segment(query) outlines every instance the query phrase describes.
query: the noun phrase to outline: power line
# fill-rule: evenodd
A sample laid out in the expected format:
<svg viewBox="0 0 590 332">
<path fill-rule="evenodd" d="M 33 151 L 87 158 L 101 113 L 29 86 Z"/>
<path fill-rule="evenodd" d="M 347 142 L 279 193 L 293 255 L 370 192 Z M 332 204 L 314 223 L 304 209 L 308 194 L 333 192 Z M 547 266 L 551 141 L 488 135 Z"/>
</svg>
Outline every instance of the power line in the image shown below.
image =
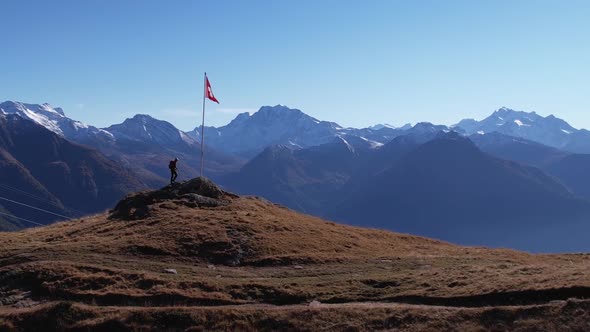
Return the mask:
<svg viewBox="0 0 590 332">
<path fill-rule="evenodd" d="M 46 210 L 33 206 L 23 203 L 16 201 L 0 196 L 0 199 L 3 200 L 27 207 L 50 214 L 71 220 L 73 218 L 56 213 Z"/>
<path fill-rule="evenodd" d="M 24 221 L 31 223 L 35 225 L 42 226 L 46 226 L 44 225 L 39 223 L 26 219 L 14 216 L 14 215 L 9 214 L 1 212 L 0 211 L 0 215 L 4 215 L 12 218 Z"/>
<path fill-rule="evenodd" d="M 4 187 L 4 189 L 15 191 L 30 197 L 36 199 L 44 201 L 48 201 L 47 199 L 31 194 L 20 189 L 12 187 L 8 185 L 0 183 L 0 187 Z"/>
<path fill-rule="evenodd" d="M 0 184 L 0 189 L 11 190 L 11 191 L 19 193 L 26 196 L 51 205 L 60 208 L 64 208 L 64 206 L 62 206 L 55 202 L 48 199 L 37 196 L 17 188 L 12 187 L 8 185 L 1 183 Z M 75 212 L 79 214 L 84 215 L 85 213 L 81 211 L 72 208 L 66 207 L 69 211 Z"/>
</svg>

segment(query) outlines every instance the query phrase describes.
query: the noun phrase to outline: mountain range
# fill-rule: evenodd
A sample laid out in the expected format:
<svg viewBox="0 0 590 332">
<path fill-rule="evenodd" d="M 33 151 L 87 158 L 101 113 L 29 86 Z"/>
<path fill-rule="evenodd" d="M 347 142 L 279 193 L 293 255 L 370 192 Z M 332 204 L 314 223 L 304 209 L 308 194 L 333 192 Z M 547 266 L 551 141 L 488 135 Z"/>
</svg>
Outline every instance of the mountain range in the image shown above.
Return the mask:
<svg viewBox="0 0 590 332">
<path fill-rule="evenodd" d="M 527 112 L 517 111 L 504 107 L 502 107 L 483 120 L 479 121 L 471 119 L 465 119 L 451 127 L 456 128 L 461 128 L 467 135 L 497 132 L 510 136 L 522 138 L 567 151 L 578 153 L 590 153 L 590 131 L 583 129 L 577 129 L 568 124 L 567 122 L 552 115 L 545 117 L 539 115 L 534 112 Z"/>
<path fill-rule="evenodd" d="M 13 114 L 25 119 L 32 121 L 66 139 L 98 150 L 111 159 L 124 167 L 132 169 L 141 181 L 152 187 L 158 187 L 168 182 L 168 161 L 176 157 L 181 159 L 180 168 L 184 177 L 193 177 L 198 174 L 200 158 L 200 144 L 186 133 L 178 129 L 168 122 L 156 119 L 148 115 L 139 114 L 120 123 L 104 128 L 97 128 L 66 117 L 64 111 L 60 108 L 54 108 L 48 104 L 28 104 L 9 101 L 0 104 L 0 114 Z M 244 162 L 241 158 L 228 155 L 210 148 L 207 152 L 208 157 L 205 166 L 205 171 L 214 179 L 220 174 L 239 168 Z"/>
<path fill-rule="evenodd" d="M 263 107 L 255 114 L 242 113 L 224 127 L 205 127 L 206 174 L 226 187 L 239 193 L 259 195 L 291 208 L 346 223 L 410 232 L 462 243 L 513 247 L 530 250 L 560 250 L 583 248 L 583 244 L 564 241 L 569 226 L 579 227 L 590 214 L 590 178 L 585 171 L 590 165 L 590 155 L 584 154 L 590 145 L 585 129 L 576 129 L 559 118 L 501 108 L 481 121 L 466 119 L 452 126 L 436 125 L 425 122 L 398 128 L 388 125 L 377 125 L 367 128 L 345 128 L 335 123 L 316 119 L 298 110 L 278 105 Z M 198 175 L 200 148 L 200 128 L 185 133 L 166 121 L 139 114 L 120 123 L 104 128 L 89 126 L 66 117 L 64 111 L 46 104 L 30 104 L 5 102 L 0 105 L 0 112 L 6 120 L 5 126 L 19 132 L 23 123 L 51 134 L 52 140 L 62 140 L 87 151 L 106 163 L 119 174 L 128 174 L 119 181 L 121 188 L 158 187 L 168 182 L 167 160 L 180 157 L 181 176 L 190 177 Z M 73 203 L 60 194 L 60 188 L 42 182 L 52 178 L 56 162 L 42 161 L 38 167 L 26 162 L 26 156 L 10 151 L 5 153 L 6 165 L 25 165 L 12 178 L 10 186 L 46 199 L 46 208 L 59 206 L 58 214 L 71 215 L 73 210 L 96 211 L 106 205 Z M 9 202 L 3 202 L 3 214 L 36 219 L 40 216 L 23 213 L 24 209 L 8 211 Z M 41 146 L 23 146 L 20 150 L 34 154 Z M 62 181 L 79 182 L 79 178 L 67 172 Z M 14 220 L 4 229 L 13 229 L 26 225 Z M 79 154 L 68 163 L 82 163 L 86 157 Z M 559 235 L 551 245 L 546 244 L 549 233 Z M 70 187 L 68 191 L 75 194 L 85 189 Z M 17 141 L 25 141 L 27 136 L 18 136 Z M 32 174 L 38 185 L 26 175 Z"/>
<path fill-rule="evenodd" d="M 570 224 L 575 224 L 590 216 L 590 202 L 575 196 L 559 181 L 536 168 L 496 158 L 481 151 L 470 140 L 455 133 L 449 133 L 417 146 L 405 154 L 390 167 L 364 181 L 326 214 L 328 218 L 359 225 L 391 229 L 403 232 L 425 235 L 465 244 L 480 244 L 518 248 L 536 251 L 580 249 L 585 247 L 584 243 L 574 243 L 567 233 L 558 231 Z M 546 229 L 554 230 L 548 238 Z"/>
<path fill-rule="evenodd" d="M 129 192 L 147 187 L 134 174 L 95 150 L 69 141 L 42 126 L 14 114 L 0 114 L 0 208 L 2 212 L 0 226 L 4 229 L 12 229 L 31 226 L 32 221 L 36 224 L 44 224 L 63 219 L 103 211 Z"/>
<path fill-rule="evenodd" d="M 356 129 L 352 128 L 345 128 L 333 122 L 321 121 L 310 116 L 297 109 L 293 109 L 280 105 L 274 106 L 264 106 L 258 111 L 251 115 L 247 113 L 240 114 L 227 125 L 218 128 L 212 127 L 205 127 L 206 142 L 210 146 L 219 150 L 249 158 L 261 152 L 265 147 L 273 145 L 283 145 L 298 148 L 303 148 L 331 142 L 334 138 L 343 135 L 353 135 L 365 138 L 378 144 L 386 142 L 408 129 L 407 125 L 400 128 L 382 125 L 371 128 Z M 198 140 L 200 133 L 200 126 L 188 133 Z"/>
<path fill-rule="evenodd" d="M 246 164 L 240 171 L 225 178 L 223 185 L 240 193 L 259 195 L 297 210 L 321 216 L 333 220 L 366 227 L 374 227 L 429 236 L 459 243 L 514 247 L 529 250 L 580 250 L 587 247 L 584 241 L 574 241 L 568 236 L 567 225 L 577 225 L 590 215 L 590 204 L 582 193 L 570 190 L 568 180 L 530 165 L 498 158 L 481 150 L 469 139 L 454 132 L 434 132 L 428 137 L 419 131 L 398 137 L 381 147 L 373 149 L 343 137 L 331 143 L 305 149 L 295 149 L 285 146 L 270 147 Z M 558 170 L 562 159 L 556 159 L 546 167 Z M 566 161 L 571 154 L 564 153 L 561 157 Z M 562 173 L 569 174 L 567 168 Z"/>
</svg>

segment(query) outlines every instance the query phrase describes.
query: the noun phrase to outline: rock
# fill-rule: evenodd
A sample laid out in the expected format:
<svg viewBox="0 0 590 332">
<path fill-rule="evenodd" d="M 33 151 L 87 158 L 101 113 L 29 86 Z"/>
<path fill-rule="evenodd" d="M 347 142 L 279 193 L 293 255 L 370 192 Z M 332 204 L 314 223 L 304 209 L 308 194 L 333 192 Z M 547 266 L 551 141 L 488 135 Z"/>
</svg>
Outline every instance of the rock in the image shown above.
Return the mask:
<svg viewBox="0 0 590 332">
<path fill-rule="evenodd" d="M 163 272 L 171 274 L 178 274 L 176 269 L 164 269 Z"/>
<path fill-rule="evenodd" d="M 225 193 L 210 180 L 205 178 L 198 177 L 188 181 L 181 183 L 178 190 L 179 194 L 192 193 L 211 198 L 216 199 L 221 198 Z"/>
<path fill-rule="evenodd" d="M 234 195 L 223 191 L 219 188 L 211 181 L 207 179 L 199 177 L 185 182 L 171 184 L 159 190 L 141 192 L 129 195 L 119 202 L 111 212 L 110 219 L 134 220 L 147 218 L 151 215 L 154 203 L 161 207 L 163 203 L 169 203 L 163 207 L 171 209 L 170 203 L 181 204 L 194 208 L 201 207 L 215 207 L 228 204 L 226 200 L 222 200 L 223 196 L 232 197 L 237 197 Z"/>
<path fill-rule="evenodd" d="M 207 266 L 208 269 L 216 269 L 216 267 L 215 266 L 210 264 L 210 265 Z"/>
<path fill-rule="evenodd" d="M 297 269 L 303 269 L 303 266 L 299 265 L 296 265 L 292 268 Z"/>
<path fill-rule="evenodd" d="M 222 203 L 220 200 L 207 197 L 198 194 L 188 193 L 190 194 L 185 194 L 180 196 L 181 199 L 186 199 L 188 202 L 193 203 L 200 207 L 202 206 L 209 207 L 216 207 L 222 205 Z"/>
<path fill-rule="evenodd" d="M 321 304 L 322 303 L 316 300 L 315 300 L 313 301 L 308 305 L 311 307 L 319 307 Z"/>
</svg>

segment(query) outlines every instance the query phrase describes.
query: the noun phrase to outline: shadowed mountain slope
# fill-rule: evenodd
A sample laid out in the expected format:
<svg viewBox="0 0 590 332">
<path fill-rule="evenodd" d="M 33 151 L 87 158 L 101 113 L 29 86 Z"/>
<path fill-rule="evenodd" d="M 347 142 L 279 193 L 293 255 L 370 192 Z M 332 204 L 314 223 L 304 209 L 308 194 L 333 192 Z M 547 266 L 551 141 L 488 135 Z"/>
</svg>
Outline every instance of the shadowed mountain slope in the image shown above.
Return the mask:
<svg viewBox="0 0 590 332">
<path fill-rule="evenodd" d="M 374 143 L 355 136 L 336 137 L 332 142 L 304 149 L 299 149 L 282 145 L 269 147 L 246 164 L 239 172 L 226 176 L 221 182 L 239 193 L 260 195 L 273 201 L 307 213 L 321 214 L 326 205 L 330 203 L 333 194 L 337 192 L 348 180 L 375 148 Z"/>
<path fill-rule="evenodd" d="M 520 138 L 512 137 L 497 133 L 493 133 L 482 135 L 474 135 L 469 138 L 483 151 L 500 158 L 534 166 L 539 168 L 556 178 L 575 194 L 586 199 L 590 199 L 590 155 L 586 154 L 578 154 L 570 153 Z"/>
<path fill-rule="evenodd" d="M 16 216 L 42 223 L 46 223 L 63 218 L 26 207 L 6 200 L 7 199 L 27 204 L 62 215 L 70 216 L 102 211 L 128 193 L 145 187 L 133 174 L 95 150 L 69 142 L 60 136 L 35 123 L 15 115 L 0 116 L 0 194 L 3 198 L 1 205 Z"/>
<path fill-rule="evenodd" d="M 495 158 L 481 151 L 469 140 L 456 133 L 446 133 L 425 122 L 408 130 L 409 134 L 397 137 L 387 144 L 372 148 L 359 149 L 347 135 L 329 144 L 303 149 L 281 146 L 270 147 L 253 159 L 237 173 L 223 179 L 223 186 L 241 193 L 259 195 L 297 210 L 357 225 L 397 230 L 471 244 L 483 244 L 514 247 L 523 249 L 556 251 L 588 249 L 586 243 L 577 237 L 578 231 L 585 229 L 583 219 L 590 214 L 590 204 L 572 194 L 584 195 L 584 181 L 574 184 L 572 179 L 559 180 L 557 176 L 562 160 L 568 153 L 536 143 L 495 133 L 473 136 L 483 149 L 504 158 L 513 158 L 520 163 Z M 522 164 L 537 164 L 552 175 L 547 174 L 537 168 Z M 550 165 L 556 165 L 556 170 L 548 171 Z M 557 236 L 551 239 L 550 234 L 554 231 Z M 568 241 L 570 234 L 576 241 Z"/>
<path fill-rule="evenodd" d="M 332 218 L 359 225 L 378 227 L 435 237 L 463 243 L 509 246 L 531 250 L 582 250 L 587 247 L 581 239 L 576 238 L 577 232 L 586 229 L 584 218 L 590 215 L 590 206 L 588 202 L 575 197 L 560 183 L 538 169 L 508 161 L 497 159 L 482 152 L 469 140 L 453 133 L 426 143 L 411 151 L 390 168 L 373 177 L 341 203 L 328 215 Z"/>
</svg>

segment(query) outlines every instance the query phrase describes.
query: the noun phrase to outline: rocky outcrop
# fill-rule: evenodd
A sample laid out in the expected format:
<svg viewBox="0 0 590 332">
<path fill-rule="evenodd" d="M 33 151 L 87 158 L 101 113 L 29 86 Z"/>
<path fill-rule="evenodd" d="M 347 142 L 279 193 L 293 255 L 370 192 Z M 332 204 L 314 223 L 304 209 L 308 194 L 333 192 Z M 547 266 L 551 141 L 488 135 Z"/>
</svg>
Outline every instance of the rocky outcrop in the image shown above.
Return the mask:
<svg viewBox="0 0 590 332">
<path fill-rule="evenodd" d="M 171 202 L 187 206 L 192 208 L 215 207 L 228 204 L 228 199 L 237 196 L 222 190 L 209 179 L 199 177 L 188 181 L 171 184 L 159 190 L 151 191 L 146 191 L 132 194 L 120 201 L 110 213 L 109 219 L 136 220 L 148 217 L 152 208 L 155 204 L 166 202 Z"/>
</svg>

